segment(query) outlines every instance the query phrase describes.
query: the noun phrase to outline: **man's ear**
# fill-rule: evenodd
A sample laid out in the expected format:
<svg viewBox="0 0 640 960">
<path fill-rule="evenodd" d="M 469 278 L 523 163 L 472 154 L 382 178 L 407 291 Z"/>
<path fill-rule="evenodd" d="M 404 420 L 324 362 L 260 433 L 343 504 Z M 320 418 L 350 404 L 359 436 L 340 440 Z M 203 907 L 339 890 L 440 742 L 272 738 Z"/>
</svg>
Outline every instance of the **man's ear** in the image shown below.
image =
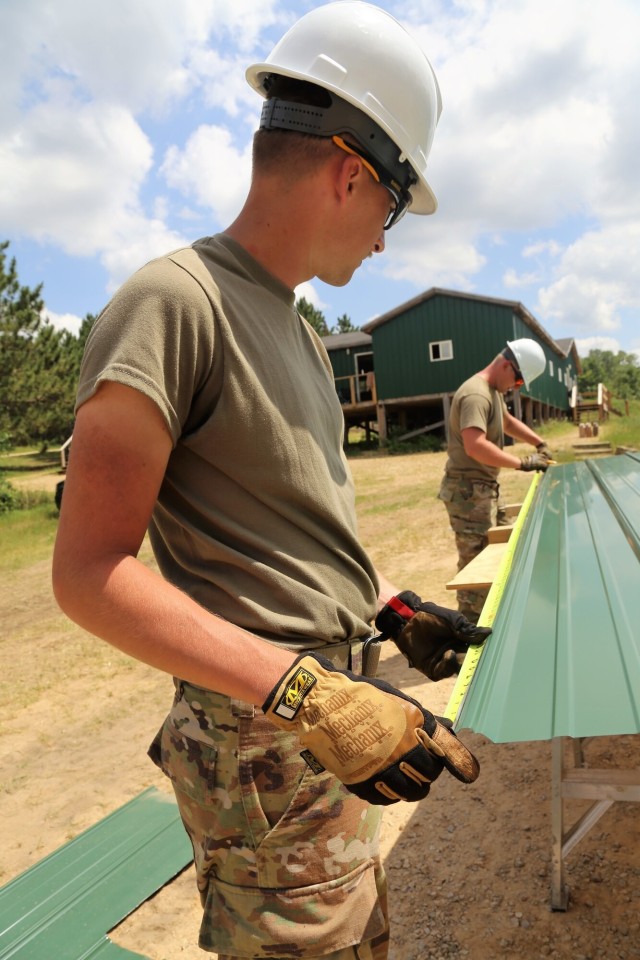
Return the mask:
<svg viewBox="0 0 640 960">
<path fill-rule="evenodd" d="M 338 158 L 338 166 L 335 179 L 336 183 L 336 189 L 341 199 L 346 200 L 349 196 L 359 185 L 363 181 L 364 175 L 368 175 L 361 160 L 357 157 L 352 155 L 345 155 Z"/>
</svg>

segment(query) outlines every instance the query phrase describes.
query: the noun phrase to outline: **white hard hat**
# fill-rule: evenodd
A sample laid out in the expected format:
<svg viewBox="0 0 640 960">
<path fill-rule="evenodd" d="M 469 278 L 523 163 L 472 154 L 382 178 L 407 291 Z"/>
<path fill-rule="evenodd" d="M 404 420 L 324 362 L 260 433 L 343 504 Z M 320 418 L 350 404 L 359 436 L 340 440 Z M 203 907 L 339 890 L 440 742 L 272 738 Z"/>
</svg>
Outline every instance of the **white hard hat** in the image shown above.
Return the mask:
<svg viewBox="0 0 640 960">
<path fill-rule="evenodd" d="M 507 346 L 511 352 L 522 375 L 525 387 L 529 388 L 530 383 L 544 371 L 546 366 L 546 358 L 543 350 L 539 343 L 533 339 L 524 338 L 511 341 L 507 341 Z"/>
<path fill-rule="evenodd" d="M 417 41 L 387 12 L 361 0 L 340 0 L 313 9 L 296 22 L 276 45 L 265 61 L 251 66 L 246 71 L 247 80 L 254 89 L 266 97 L 270 75 L 289 77 L 314 83 L 336 95 L 332 107 L 301 111 L 294 124 L 284 118 L 270 119 L 267 124 L 324 136 L 350 131 L 368 153 L 401 182 L 411 195 L 410 213 L 431 214 L 437 209 L 437 201 L 426 179 L 427 161 L 441 109 L 441 97 L 434 71 Z M 403 182 L 397 170 L 404 168 Z"/>
</svg>

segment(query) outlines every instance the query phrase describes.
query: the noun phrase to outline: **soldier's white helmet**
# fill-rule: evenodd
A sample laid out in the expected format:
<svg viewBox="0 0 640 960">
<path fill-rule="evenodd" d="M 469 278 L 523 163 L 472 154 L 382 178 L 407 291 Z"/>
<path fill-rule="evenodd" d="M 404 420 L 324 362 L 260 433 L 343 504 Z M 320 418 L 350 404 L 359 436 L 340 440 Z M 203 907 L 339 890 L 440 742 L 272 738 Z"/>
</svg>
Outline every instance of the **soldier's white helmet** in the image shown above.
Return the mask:
<svg viewBox="0 0 640 960">
<path fill-rule="evenodd" d="M 513 356 L 524 381 L 524 385 L 528 389 L 531 382 L 545 370 L 546 362 L 544 351 L 538 342 L 532 339 L 523 338 L 512 341 L 507 341 L 507 346 Z"/>
<path fill-rule="evenodd" d="M 431 214 L 438 208 L 436 198 L 426 179 L 427 161 L 441 110 L 441 97 L 435 73 L 418 42 L 387 12 L 362 0 L 339 0 L 313 9 L 296 22 L 276 45 L 265 61 L 251 65 L 245 74 L 250 85 L 264 96 L 268 93 L 270 76 L 282 76 L 310 82 L 331 92 L 332 105 L 327 108 L 309 108 L 299 104 L 264 104 L 261 126 L 292 129 L 321 136 L 350 133 L 377 167 L 382 166 L 410 196 L 410 213 Z"/>
</svg>

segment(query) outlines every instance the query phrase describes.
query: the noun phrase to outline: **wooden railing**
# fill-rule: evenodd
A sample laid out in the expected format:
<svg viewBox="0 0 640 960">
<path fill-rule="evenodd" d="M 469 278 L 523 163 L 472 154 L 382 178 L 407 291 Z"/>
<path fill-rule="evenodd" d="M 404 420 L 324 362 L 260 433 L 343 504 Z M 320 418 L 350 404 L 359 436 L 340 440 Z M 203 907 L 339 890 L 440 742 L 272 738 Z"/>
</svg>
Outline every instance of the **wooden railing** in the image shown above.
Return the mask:
<svg viewBox="0 0 640 960">
<path fill-rule="evenodd" d="M 363 373 L 363 374 L 338 377 L 334 378 L 337 392 L 342 405 L 349 404 L 354 405 L 362 403 L 377 403 L 377 397 L 375 375 L 373 372 Z"/>
<path fill-rule="evenodd" d="M 609 389 L 604 384 L 599 383 L 596 390 L 579 392 L 574 384 L 571 392 L 570 405 L 573 411 L 573 421 L 579 423 L 581 419 L 604 421 L 609 418 L 610 413 L 621 416 L 623 412 L 614 406 L 613 401 L 621 398 L 615 398 Z M 629 414 L 629 406 L 628 401 L 623 401 L 625 405 L 625 414 Z"/>
</svg>

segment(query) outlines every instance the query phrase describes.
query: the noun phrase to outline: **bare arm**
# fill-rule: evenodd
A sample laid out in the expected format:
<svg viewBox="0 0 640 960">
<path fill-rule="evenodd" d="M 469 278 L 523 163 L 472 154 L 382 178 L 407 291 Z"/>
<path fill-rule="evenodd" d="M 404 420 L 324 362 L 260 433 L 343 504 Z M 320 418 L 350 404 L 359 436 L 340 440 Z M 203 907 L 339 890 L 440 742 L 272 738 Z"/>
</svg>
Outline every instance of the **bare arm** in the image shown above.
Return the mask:
<svg viewBox="0 0 640 960">
<path fill-rule="evenodd" d="M 134 389 L 108 382 L 78 410 L 53 561 L 53 583 L 56 599 L 64 612 L 85 629 L 137 659 L 191 683 L 260 705 L 295 657 L 292 652 L 277 647 L 213 615 L 136 559 L 157 497 L 171 449 L 171 440 L 161 414 L 153 402 Z M 242 658 L 237 655 L 241 643 Z"/>
<path fill-rule="evenodd" d="M 509 436 L 517 440 L 528 443 L 535 447 L 544 441 L 537 434 L 524 423 L 505 411 L 503 428 L 505 433 Z"/>
<path fill-rule="evenodd" d="M 377 604 L 378 611 L 380 611 L 391 598 L 395 596 L 400 592 L 398 588 L 393 585 L 385 576 L 381 574 L 379 570 L 376 570 L 379 583 L 379 590 Z"/>
<path fill-rule="evenodd" d="M 519 469 L 521 465 L 520 458 L 503 450 L 487 439 L 485 432 L 476 427 L 470 427 L 462 430 L 463 445 L 467 455 L 480 463 L 493 467 Z"/>
</svg>

